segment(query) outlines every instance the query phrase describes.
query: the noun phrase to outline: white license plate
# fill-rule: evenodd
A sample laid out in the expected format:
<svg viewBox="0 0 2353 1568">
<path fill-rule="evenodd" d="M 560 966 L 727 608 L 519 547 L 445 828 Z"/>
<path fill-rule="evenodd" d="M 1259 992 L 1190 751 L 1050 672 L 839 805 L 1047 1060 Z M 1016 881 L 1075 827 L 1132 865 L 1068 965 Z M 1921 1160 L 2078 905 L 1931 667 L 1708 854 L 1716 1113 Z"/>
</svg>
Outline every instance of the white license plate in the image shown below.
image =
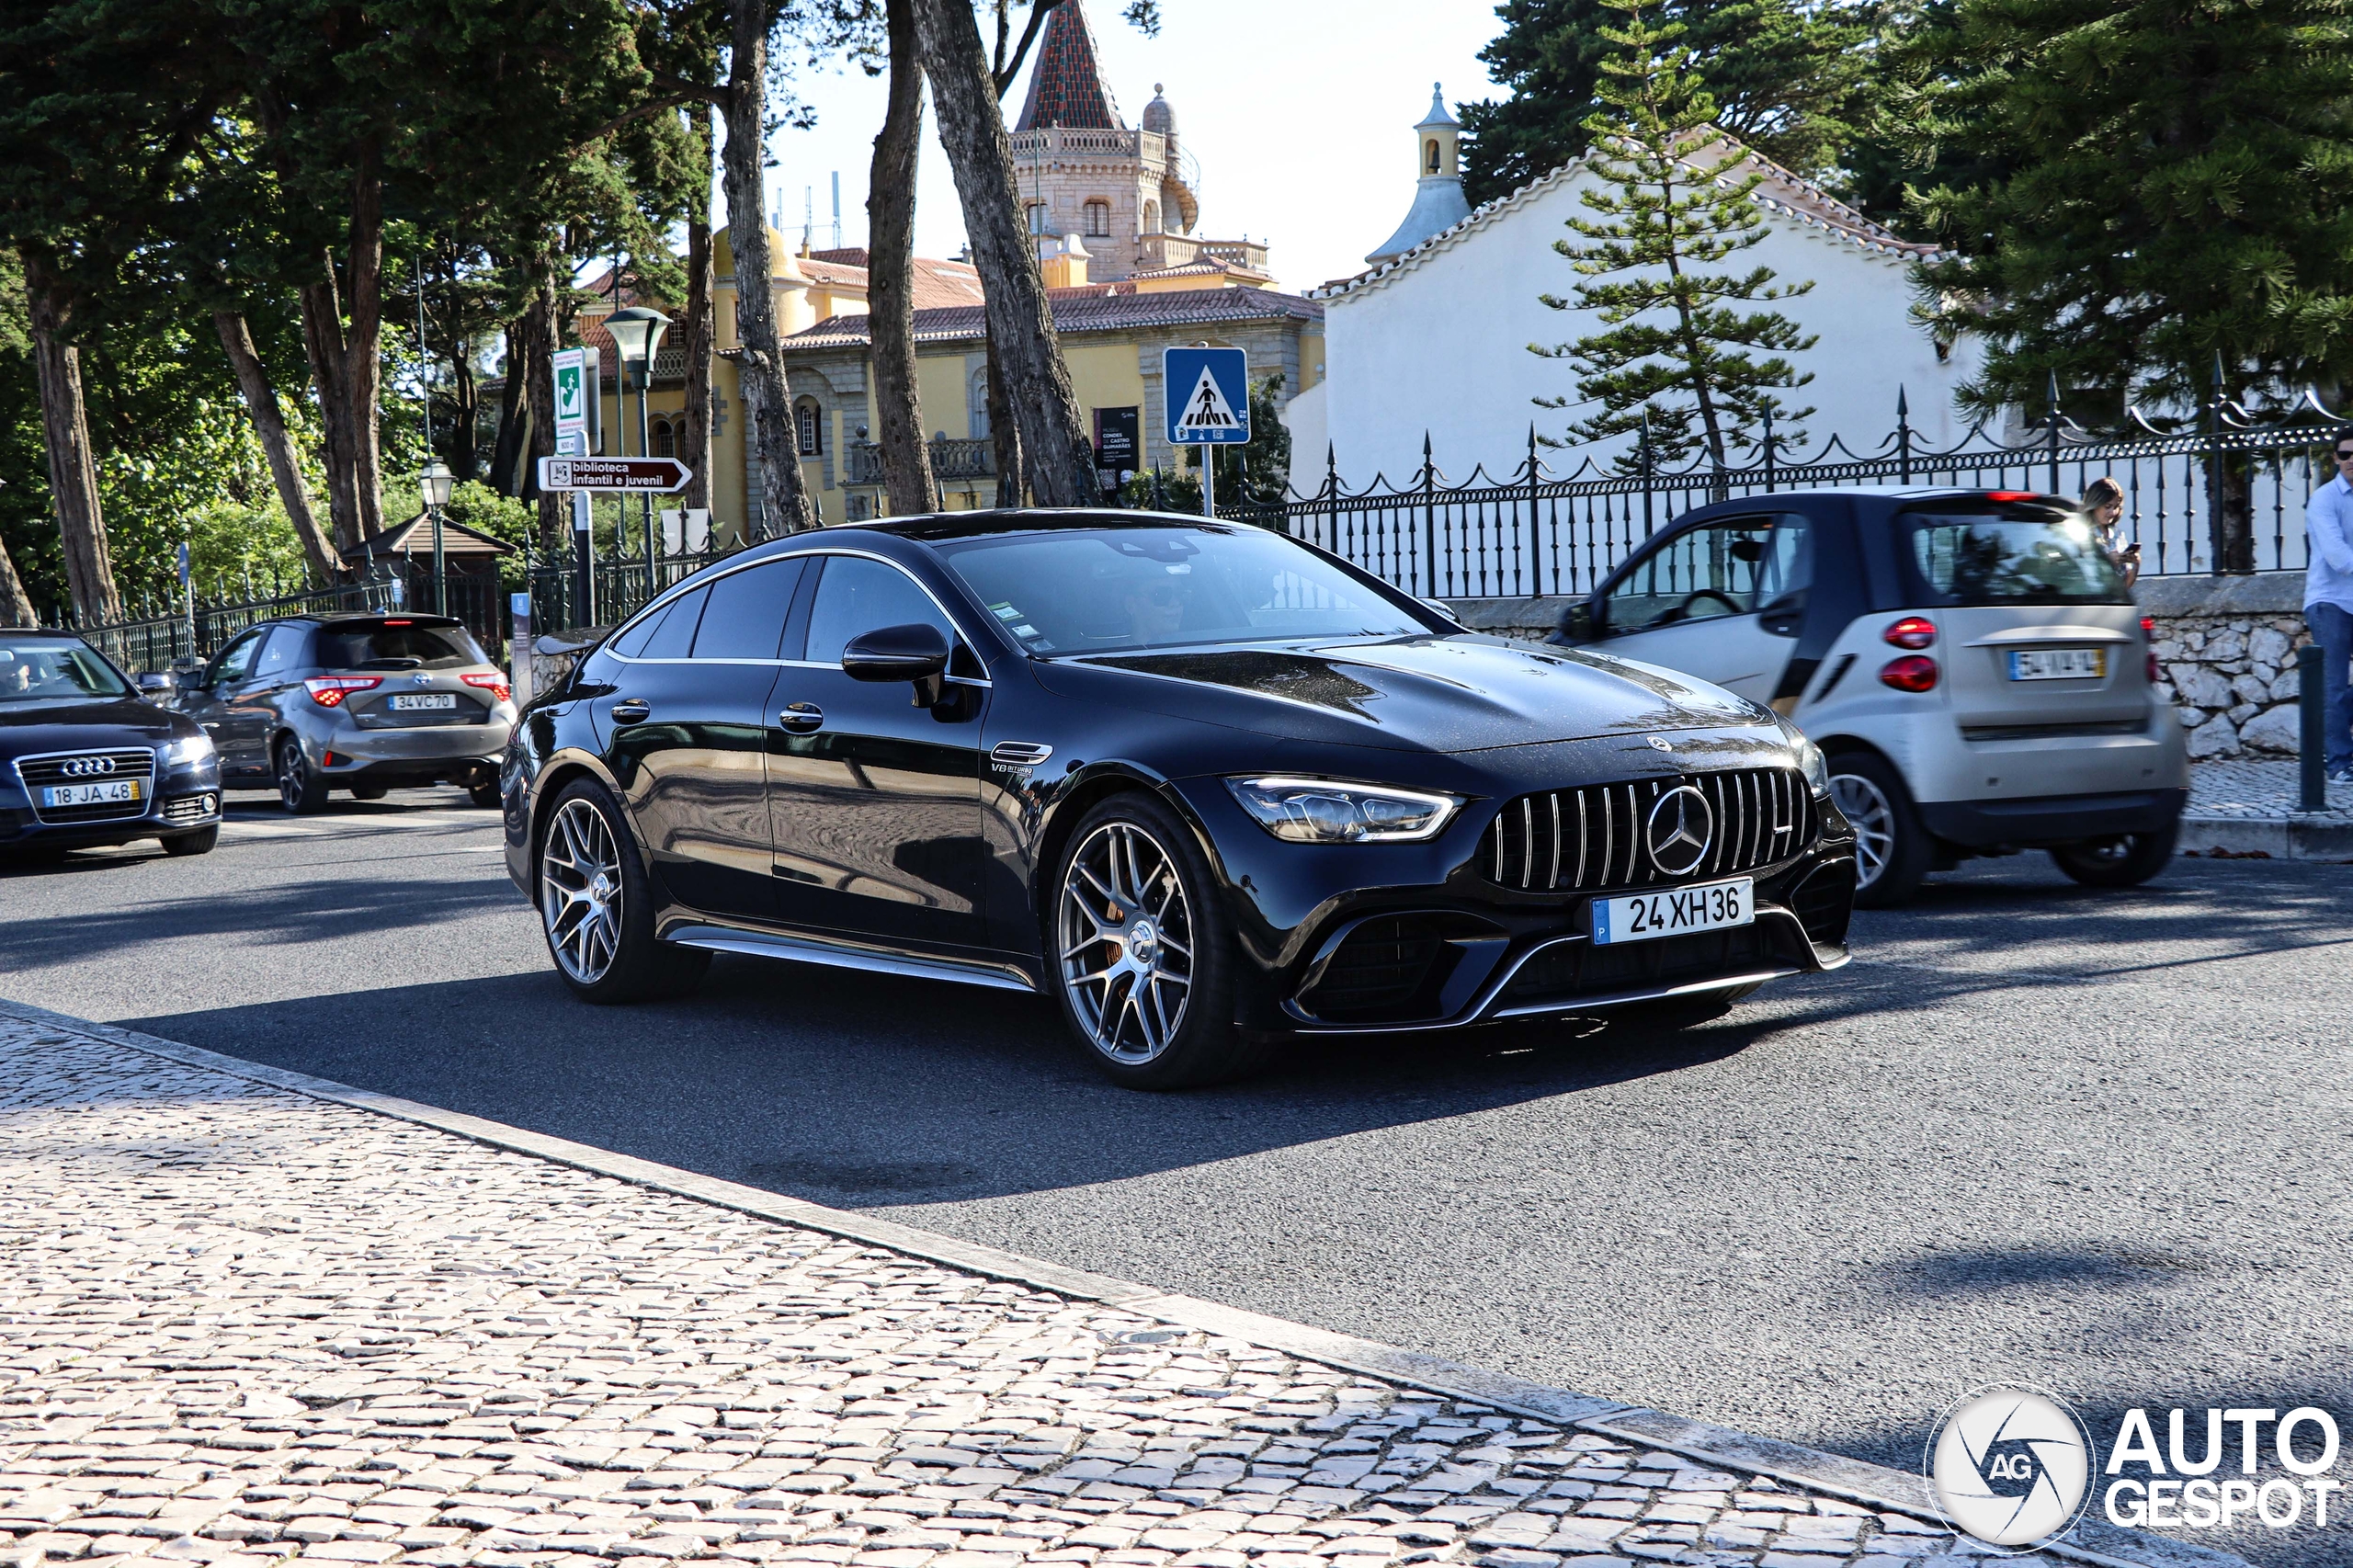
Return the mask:
<svg viewBox="0 0 2353 1568">
<path fill-rule="evenodd" d="M 392 696 L 391 708 L 396 711 L 425 710 L 452 710 L 456 705 L 456 696 L 450 693 L 433 694 L 404 694 Z"/>
<path fill-rule="evenodd" d="M 136 801 L 142 798 L 142 783 L 134 778 L 93 783 L 49 786 L 43 788 L 41 804 L 48 807 L 68 807 L 99 803 Z"/>
<path fill-rule="evenodd" d="M 2013 681 L 2098 678 L 2105 676 L 2105 650 L 2097 648 L 2067 648 L 2063 649 L 2012 651 L 2008 655 L 2008 676 Z"/>
<path fill-rule="evenodd" d="M 1708 930 L 1746 926 L 1754 923 L 1753 878 L 1743 879 L 1595 901 L 1592 906 L 1592 941 L 1597 945 L 1628 943 Z"/>
</svg>

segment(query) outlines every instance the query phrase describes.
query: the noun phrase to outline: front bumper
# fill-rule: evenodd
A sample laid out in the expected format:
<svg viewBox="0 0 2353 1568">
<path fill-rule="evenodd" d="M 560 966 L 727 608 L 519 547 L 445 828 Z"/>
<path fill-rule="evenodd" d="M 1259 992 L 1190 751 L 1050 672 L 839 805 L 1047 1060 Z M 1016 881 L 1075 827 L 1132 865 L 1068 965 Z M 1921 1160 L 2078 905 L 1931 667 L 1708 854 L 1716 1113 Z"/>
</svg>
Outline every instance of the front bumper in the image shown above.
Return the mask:
<svg viewBox="0 0 2353 1568">
<path fill-rule="evenodd" d="M 0 847 L 85 848 L 116 846 L 143 839 L 175 836 L 218 824 L 222 819 L 222 785 L 216 762 L 210 761 L 167 768 L 156 781 L 144 810 L 134 815 L 43 823 L 26 790 L 5 769 L 0 772 Z"/>
</svg>

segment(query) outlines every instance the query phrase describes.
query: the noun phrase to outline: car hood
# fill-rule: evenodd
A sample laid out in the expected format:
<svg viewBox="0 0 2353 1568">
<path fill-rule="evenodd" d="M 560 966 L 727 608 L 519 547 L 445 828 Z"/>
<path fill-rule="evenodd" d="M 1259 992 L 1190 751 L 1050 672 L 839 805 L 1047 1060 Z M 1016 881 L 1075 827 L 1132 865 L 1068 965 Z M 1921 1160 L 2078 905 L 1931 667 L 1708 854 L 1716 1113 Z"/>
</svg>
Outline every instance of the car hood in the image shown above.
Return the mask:
<svg viewBox="0 0 2353 1568">
<path fill-rule="evenodd" d="M 191 719 L 165 710 L 143 699 L 125 698 L 90 700 L 0 704 L 0 756 L 16 756 L 76 749 L 162 744 L 173 739 L 200 733 Z"/>
<path fill-rule="evenodd" d="M 1460 635 L 1248 645 L 1087 656 L 1040 663 L 1038 678 L 1051 690 L 1288 738 L 1447 753 L 1619 734 L 1770 722 L 1770 714 L 1728 691 L 1659 668 L 1586 653 L 1540 649 L 1493 638 Z"/>
</svg>

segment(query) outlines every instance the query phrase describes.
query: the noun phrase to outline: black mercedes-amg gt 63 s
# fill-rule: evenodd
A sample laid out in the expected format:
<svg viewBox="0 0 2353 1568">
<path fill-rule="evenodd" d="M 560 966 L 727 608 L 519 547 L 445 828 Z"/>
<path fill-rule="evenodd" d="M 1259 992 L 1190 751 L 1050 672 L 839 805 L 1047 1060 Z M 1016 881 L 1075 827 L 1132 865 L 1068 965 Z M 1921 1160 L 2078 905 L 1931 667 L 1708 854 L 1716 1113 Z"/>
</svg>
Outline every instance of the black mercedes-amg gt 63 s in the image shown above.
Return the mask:
<svg viewBox="0 0 2353 1568">
<path fill-rule="evenodd" d="M 556 968 L 579 996 L 615 1002 L 687 990 L 722 950 L 1052 994 L 1082 1049 L 1116 1081 L 1142 1088 L 1201 1083 L 1242 1072 L 1287 1034 L 1415 1030 L 1641 1006 L 1673 1022 L 1713 1015 L 1769 979 L 1841 966 L 1856 875 L 1852 833 L 1829 801 L 1823 756 L 1797 730 L 1747 699 L 1653 666 L 1486 637 L 1334 557 L 1263 528 L 1149 513 L 998 510 L 831 528 L 751 548 L 686 580 L 617 630 L 522 715 L 501 772 L 508 869 L 539 908 Z"/>
</svg>

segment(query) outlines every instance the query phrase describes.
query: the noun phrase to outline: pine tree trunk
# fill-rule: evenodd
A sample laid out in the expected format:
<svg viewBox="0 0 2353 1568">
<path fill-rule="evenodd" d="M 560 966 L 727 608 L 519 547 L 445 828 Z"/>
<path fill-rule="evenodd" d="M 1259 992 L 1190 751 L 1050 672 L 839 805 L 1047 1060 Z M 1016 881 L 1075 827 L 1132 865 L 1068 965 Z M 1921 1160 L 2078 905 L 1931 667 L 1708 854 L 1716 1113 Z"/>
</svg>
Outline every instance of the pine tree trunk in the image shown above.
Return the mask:
<svg viewBox="0 0 2353 1568">
<path fill-rule="evenodd" d="M 529 378 L 523 370 L 526 361 L 519 347 L 518 322 L 509 322 L 505 328 L 506 353 L 498 428 L 489 475 L 490 486 L 504 495 L 519 496 L 523 492 L 522 466 L 529 430 L 528 406 L 524 395 Z"/>
<path fill-rule="evenodd" d="M 1020 430 L 1008 403 L 994 337 L 991 333 L 985 369 L 986 403 L 996 477 L 995 505 L 1005 508 L 1024 506 L 1027 490 Z"/>
<path fill-rule="evenodd" d="M 713 439 L 714 263 L 708 196 L 713 145 L 709 108 L 697 108 L 695 139 L 701 175 L 688 221 L 688 297 L 682 340 L 684 365 L 684 431 L 676 455 L 691 469 L 691 476 L 678 504 L 687 509 L 710 507 Z"/>
<path fill-rule="evenodd" d="M 554 552 L 562 547 L 566 521 L 557 494 L 539 489 L 537 459 L 555 455 L 552 358 L 557 330 L 557 299 L 552 258 L 541 252 L 535 256 L 536 285 L 529 305 L 516 325 L 517 356 L 525 382 L 528 437 L 518 460 L 523 498 L 536 501 L 542 551 Z"/>
<path fill-rule="evenodd" d="M 277 395 L 256 349 L 246 320 L 241 312 L 224 310 L 214 312 L 216 327 L 269 466 L 280 502 L 298 537 L 313 572 L 323 578 L 332 578 L 339 563 L 314 515 L 293 442 L 284 422 Z"/>
<path fill-rule="evenodd" d="M 779 344 L 762 177 L 767 71 L 772 0 L 735 0 L 724 160 L 724 174 L 736 283 L 738 364 L 746 446 L 760 481 L 762 516 L 745 519 L 747 538 L 795 532 L 814 527 L 818 519 L 801 482 L 790 397 Z"/>
<path fill-rule="evenodd" d="M 922 134 L 924 76 L 911 0 L 888 0 L 890 84 L 885 124 L 875 141 L 870 184 L 870 317 L 876 430 L 889 515 L 904 516 L 931 511 L 936 505 L 935 482 L 923 433 L 913 322 L 914 216 Z"/>
<path fill-rule="evenodd" d="M 299 290 L 306 349 L 319 393 L 330 494 L 330 511 L 340 546 L 347 551 L 382 531 L 381 446 L 378 420 L 381 376 L 382 229 L 381 152 L 370 142 L 363 146 L 355 173 L 348 236 L 347 300 L 338 287 L 334 259 L 323 251 L 318 278 Z"/>
<path fill-rule="evenodd" d="M 1054 506 L 1091 506 L 1099 499 L 1093 458 L 1058 340 L 1030 236 L 1024 222 L 1010 145 L 972 8 L 962 0 L 915 0 L 924 57 L 985 300 L 993 368 L 998 369 L 1021 448 L 1020 470 L 1038 505 Z"/>
<path fill-rule="evenodd" d="M 76 614 L 85 624 L 122 620 L 122 605 L 113 575 L 89 436 L 77 348 L 66 339 L 73 305 L 68 287 L 50 271 L 40 252 L 28 246 L 20 248 L 36 365 L 52 501 L 58 516 L 69 589 Z"/>
<path fill-rule="evenodd" d="M 4 544 L 0 544 L 0 628 L 30 628 L 38 625 L 38 617 Z"/>
</svg>

